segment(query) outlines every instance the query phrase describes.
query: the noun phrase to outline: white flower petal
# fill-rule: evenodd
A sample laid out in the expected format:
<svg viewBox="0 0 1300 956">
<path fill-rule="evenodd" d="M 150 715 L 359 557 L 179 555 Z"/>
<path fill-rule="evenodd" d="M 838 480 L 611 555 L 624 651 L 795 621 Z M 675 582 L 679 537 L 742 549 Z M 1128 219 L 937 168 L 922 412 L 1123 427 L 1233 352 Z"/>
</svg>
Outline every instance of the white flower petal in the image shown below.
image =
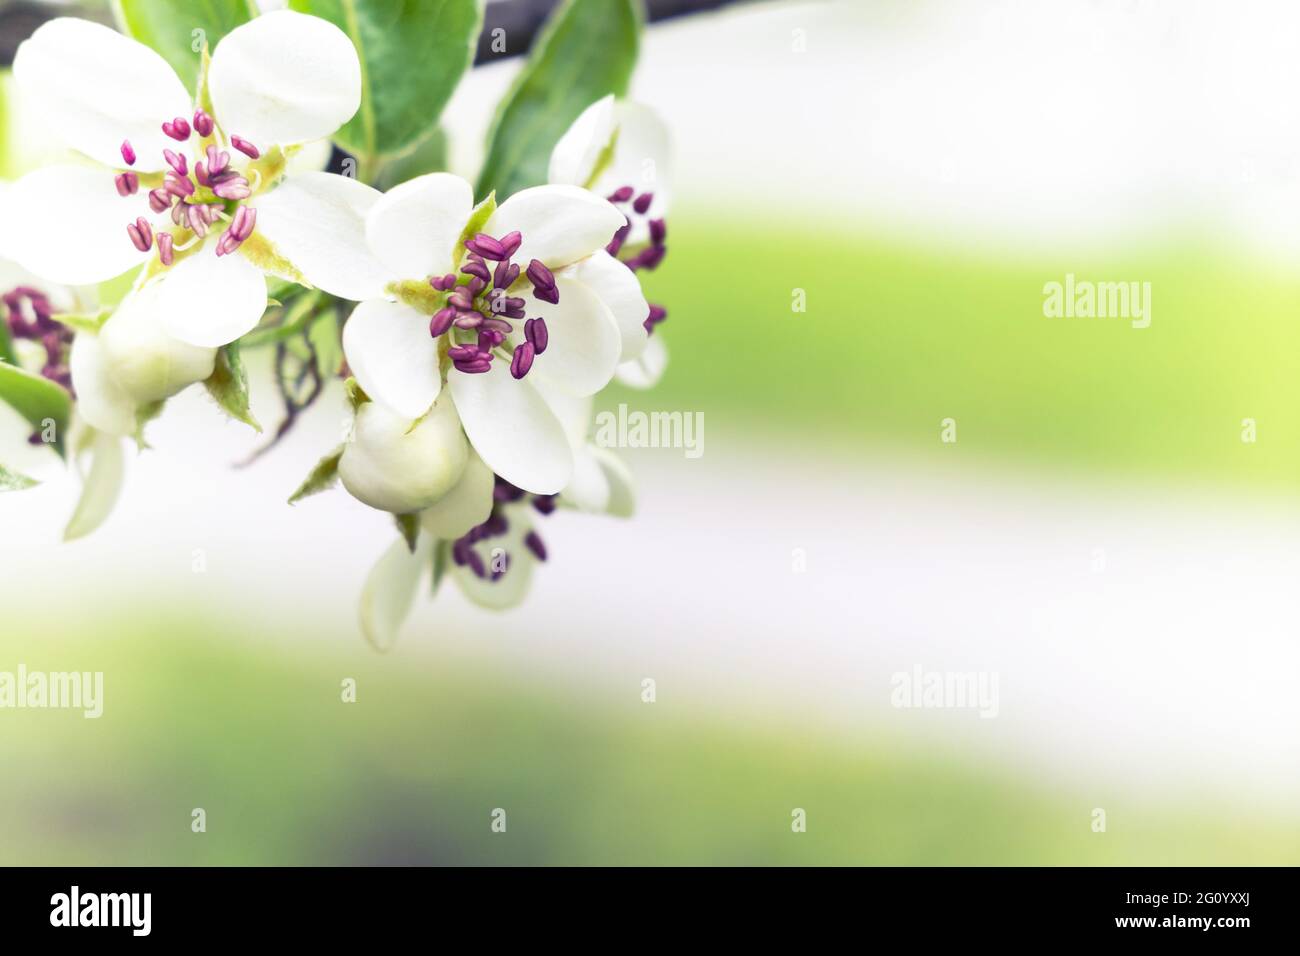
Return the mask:
<svg viewBox="0 0 1300 956">
<path fill-rule="evenodd" d="M 310 284 L 330 294 L 356 301 L 381 297 L 392 276 L 371 254 L 365 242 L 365 217 L 383 194 L 347 176 L 314 171 L 287 177 L 278 187 L 256 201 L 257 214 L 256 231 L 272 243 L 278 253 L 291 263 Z"/>
<path fill-rule="evenodd" d="M 614 96 L 610 94 L 588 106 L 571 125 L 554 147 L 549 161 L 548 181 L 553 184 L 567 184 L 586 187 L 602 154 L 614 133 Z"/>
<path fill-rule="evenodd" d="M 429 334 L 428 319 L 405 304 L 372 298 L 357 305 L 344 327 L 342 339 L 344 352 L 352 373 L 369 396 L 412 421 L 425 414 L 440 392 L 440 379 L 436 341 Z"/>
<path fill-rule="evenodd" d="M 560 300 L 557 305 L 536 300 L 530 293 L 524 295 L 527 315 L 544 317 L 548 333 L 547 350 L 535 359 L 532 374 L 542 375 L 550 382 L 576 395 L 592 395 L 610 382 L 618 364 L 622 338 L 613 316 L 591 288 L 573 279 L 556 276 Z"/>
<path fill-rule="evenodd" d="M 100 431 L 115 435 L 131 435 L 136 429 L 136 405 L 127 393 L 109 376 L 98 338 L 88 333 L 78 333 L 74 339 L 69 358 L 73 386 L 77 396 L 77 411 L 84 420 Z"/>
<path fill-rule="evenodd" d="M 599 462 L 591 452 L 590 447 L 585 444 L 574 449 L 574 474 L 570 484 L 566 486 L 562 493 L 563 497 L 572 502 L 580 510 L 591 513 L 602 513 L 606 510 L 610 497 L 610 483 Z"/>
<path fill-rule="evenodd" d="M 405 514 L 422 511 L 434 504 L 452 489 L 460 479 L 468 459 L 469 449 L 450 398 L 444 397 L 417 426 L 409 419 L 376 402 L 366 403 L 358 410 L 351 439 L 346 445 L 338 469 L 339 476 L 349 493 L 371 507 L 397 514 Z"/>
<path fill-rule="evenodd" d="M 267 304 L 266 284 L 263 272 L 239 254 L 215 256 L 215 240 L 209 239 L 206 244 L 168 269 L 156 281 L 158 288 L 154 305 L 168 334 L 190 345 L 214 348 L 232 342 L 253 329 L 261 319 Z"/>
<path fill-rule="evenodd" d="M 619 330 L 621 338 L 620 362 L 626 362 L 636 358 L 645 350 L 649 337 L 644 325 L 650 311 L 636 274 L 624 264 L 602 250 L 564 270 L 563 274 L 582 283 L 594 291 L 612 315 Z"/>
<path fill-rule="evenodd" d="M 96 530 L 110 515 L 120 495 L 125 470 L 122 440 L 116 435 L 98 432 L 83 455 L 91 456 L 90 465 L 84 476 L 82 492 L 75 510 L 65 529 L 64 540 L 69 541 L 82 537 Z"/>
<path fill-rule="evenodd" d="M 614 376 L 620 384 L 637 389 L 648 389 L 654 387 L 662 376 L 668 361 L 668 353 L 661 334 L 650 335 L 646 348 L 637 359 L 619 365 Z"/>
<path fill-rule="evenodd" d="M 504 362 L 496 360 L 489 372 L 477 374 L 450 372 L 448 383 L 466 433 L 478 454 L 493 471 L 518 487 L 535 494 L 554 494 L 569 482 L 573 466 L 570 444 L 562 426 L 539 393 L 527 380 L 514 380 Z"/>
<path fill-rule="evenodd" d="M 463 178 L 447 173 L 432 173 L 405 182 L 388 191 L 372 207 L 366 219 L 366 234 L 371 250 L 392 274 L 403 279 L 421 278 L 448 273 L 458 258 L 456 244 L 473 208 L 473 189 Z"/>
<path fill-rule="evenodd" d="M 227 133 L 242 136 L 264 150 L 273 145 L 291 145 L 330 136 L 355 114 L 361 101 L 361 70 L 357 53 L 348 37 L 328 20 L 290 11 L 266 13 L 236 28 L 220 40 L 213 54 L 208 80 L 216 119 Z"/>
<path fill-rule="evenodd" d="M 285 166 L 285 173 L 290 176 L 308 172 L 317 172 L 326 170 L 332 157 L 333 145 L 329 139 L 324 138 L 304 144 L 289 154 Z"/>
<path fill-rule="evenodd" d="M 471 448 L 462 478 L 443 498 L 420 514 L 421 528 L 434 537 L 453 540 L 462 536 L 472 528 L 486 521 L 493 509 L 494 474 Z"/>
<path fill-rule="evenodd" d="M 44 124 L 71 147 L 110 167 L 126 168 L 120 153 L 121 142 L 129 140 L 137 153 L 136 172 L 151 172 L 166 168 L 161 149 L 176 144 L 161 132 L 161 124 L 178 116 L 188 118 L 192 111 L 190 94 L 165 60 L 153 50 L 103 25 L 76 18 L 59 18 L 42 25 L 18 48 L 12 69 L 22 97 Z"/>
<path fill-rule="evenodd" d="M 525 267 L 535 257 L 554 270 L 579 260 L 606 246 L 626 221 L 624 216 L 608 201 L 586 190 L 570 185 L 546 185 L 524 189 L 509 198 L 495 211 L 483 231 L 497 239 L 514 231 L 521 232 L 522 242 L 513 259 Z"/>
<path fill-rule="evenodd" d="M 618 517 L 631 517 L 635 510 L 635 486 L 630 470 L 620 457 L 611 450 L 590 444 L 587 448 L 601 466 L 609 486 L 609 496 L 605 513 Z"/>
<path fill-rule="evenodd" d="M 390 546 L 371 570 L 363 587 L 360 603 L 360 620 L 364 637 L 378 650 L 387 652 L 395 643 L 399 630 L 412 609 L 420 581 L 425 571 L 431 567 L 431 541 L 419 540 L 413 553 L 404 539 L 399 539 Z"/>
<path fill-rule="evenodd" d="M 113 278 L 144 261 L 149 255 L 136 250 L 125 228 L 148 209 L 139 196 L 121 197 L 116 193 L 111 172 L 87 166 L 59 165 L 42 168 L 22 178 L 5 193 L 6 241 L 13 258 L 30 271 L 51 282 L 69 285 L 90 285 Z"/>
<path fill-rule="evenodd" d="M 590 430 L 593 401 L 591 396 L 578 396 L 564 389 L 545 377 L 529 375 L 528 380 L 543 398 L 552 412 L 563 427 L 572 447 L 577 448 L 584 444 Z"/>
<path fill-rule="evenodd" d="M 591 189 L 601 195 L 608 195 L 622 186 L 632 185 L 638 194 L 649 192 L 653 197 L 646 213 L 637 219 L 627 241 L 642 242 L 649 236 L 646 220 L 665 217 L 669 207 L 671 184 L 671 153 L 669 128 L 654 111 L 642 104 L 629 101 L 618 101 L 614 108 L 614 123 L 618 137 L 612 164 L 599 175 Z"/>
</svg>

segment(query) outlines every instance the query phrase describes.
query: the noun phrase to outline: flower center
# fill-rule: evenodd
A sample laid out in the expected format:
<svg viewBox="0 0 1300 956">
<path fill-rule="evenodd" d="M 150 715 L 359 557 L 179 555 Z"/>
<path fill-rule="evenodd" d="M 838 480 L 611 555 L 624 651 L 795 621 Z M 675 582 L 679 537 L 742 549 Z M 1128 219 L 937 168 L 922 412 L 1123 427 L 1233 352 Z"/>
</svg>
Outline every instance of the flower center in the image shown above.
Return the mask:
<svg viewBox="0 0 1300 956">
<path fill-rule="evenodd" d="M 666 222 L 663 218 L 649 219 L 647 215 L 654 196 L 649 192 L 637 193 L 633 186 L 625 184 L 606 198 L 624 214 L 626 224 L 618 230 L 605 249 L 609 254 L 619 259 L 630 269 L 652 271 L 658 267 L 667 255 L 666 240 Z M 625 248 L 634 224 L 645 223 L 649 234 L 649 241 L 635 249 Z M 667 317 L 667 309 L 651 303 L 648 316 L 643 324 L 648 333 L 653 333 L 655 327 Z"/>
<path fill-rule="evenodd" d="M 521 233 L 513 232 L 499 239 L 481 233 L 463 243 L 468 252 L 458 274 L 431 277 L 428 281 L 435 290 L 448 293 L 445 306 L 431 317 L 430 333 L 435 339 L 447 333 L 449 340 L 448 356 L 457 370 L 468 375 L 487 372 L 499 349 L 508 349 L 511 373 L 515 379 L 524 379 L 538 355 L 544 352 L 550 340 L 544 317 L 526 317 L 524 298 L 509 295 L 510 288 L 520 279 L 521 267 L 510 260 L 523 242 Z M 532 286 L 535 299 L 558 305 L 559 291 L 553 274 L 542 262 L 533 258 L 523 274 Z M 506 337 L 516 330 L 515 322 L 522 322 L 524 341 L 510 344 Z"/>
<path fill-rule="evenodd" d="M 164 158 L 169 168 L 160 186 L 149 191 L 148 202 L 152 213 L 159 214 L 170 211 L 172 221 L 179 229 L 180 245 L 176 233 L 165 231 L 155 233 L 148 219 L 140 217 L 127 226 L 128 237 L 138 250 L 147 252 L 156 243 L 161 264 L 168 267 L 174 260 L 174 253 L 204 239 L 212 228 L 222 222 L 229 223 L 216 245 L 216 256 L 231 254 L 254 232 L 257 209 L 242 202 L 252 195 L 257 184 L 250 185 L 248 178 L 232 166 L 230 152 L 213 143 L 194 153 L 196 160 L 192 166 L 185 155 L 164 148 Z M 163 133 L 179 143 L 188 142 L 193 131 L 200 141 L 213 135 L 216 123 L 201 109 L 193 114 L 193 124 L 179 117 L 162 124 Z M 128 170 L 116 175 L 115 186 L 120 196 L 136 195 L 140 184 L 138 175 Z M 254 161 L 261 156 L 260 149 L 238 135 L 230 137 L 230 146 Z M 124 141 L 120 149 L 127 167 L 135 164 L 137 155 L 129 142 Z"/>
<path fill-rule="evenodd" d="M 460 566 L 468 566 L 477 577 L 495 582 L 509 571 L 511 555 L 502 548 L 499 555 L 493 553 L 498 549 L 491 547 L 491 540 L 505 535 L 509 528 L 509 521 L 505 512 L 507 506 L 520 504 L 526 500 L 542 515 L 549 515 L 556 509 L 556 495 L 532 495 L 515 486 L 499 476 L 495 476 L 492 511 L 486 520 L 452 543 L 451 554 L 453 561 Z M 546 561 L 547 550 L 539 534 L 531 529 L 523 540 L 524 545 L 540 561 Z M 490 564 L 486 563 L 476 546 L 488 541 Z"/>
</svg>

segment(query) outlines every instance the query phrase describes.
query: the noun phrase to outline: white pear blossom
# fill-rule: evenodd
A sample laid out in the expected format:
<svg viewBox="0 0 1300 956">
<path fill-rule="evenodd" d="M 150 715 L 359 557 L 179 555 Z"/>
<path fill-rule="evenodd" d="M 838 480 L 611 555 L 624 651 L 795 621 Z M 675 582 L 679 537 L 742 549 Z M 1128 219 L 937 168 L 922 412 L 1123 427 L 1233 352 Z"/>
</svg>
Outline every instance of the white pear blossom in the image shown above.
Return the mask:
<svg viewBox="0 0 1300 956">
<path fill-rule="evenodd" d="M 18 89 L 63 142 L 99 165 L 51 165 L 26 175 L 12 190 L 3 229 L 18 260 L 32 272 L 57 282 L 87 285 L 117 276 L 157 255 L 141 278 L 160 287 L 148 303 L 169 336 L 208 349 L 233 341 L 256 326 L 267 305 L 265 273 L 299 281 L 310 271 L 320 289 L 343 297 L 364 298 L 375 290 L 354 268 L 344 273 L 331 267 L 352 253 L 350 226 L 373 201 L 370 190 L 347 177 L 312 171 L 286 173 L 286 159 L 298 145 L 327 138 L 355 113 L 362 93 L 358 56 L 348 36 L 326 20 L 285 10 L 262 15 L 232 30 L 216 44 L 197 103 L 162 57 L 147 47 L 104 26 L 76 18 L 59 18 L 42 25 L 17 51 L 13 70 Z"/>
<path fill-rule="evenodd" d="M 564 428 L 534 383 L 579 395 L 590 395 L 608 384 L 618 363 L 638 357 L 648 340 L 643 323 L 650 312 L 635 275 L 604 250 L 625 219 L 610 203 L 588 191 L 564 184 L 524 189 L 496 207 L 474 207 L 471 185 L 453 174 L 435 173 L 407 181 L 375 199 L 364 221 L 365 251 L 354 259 L 366 275 L 378 267 L 386 272 L 385 295 L 360 302 L 345 325 L 342 344 L 350 369 L 369 398 L 408 420 L 420 419 L 436 404 L 441 414 L 456 415 L 475 451 L 495 474 L 534 494 L 551 495 L 569 484 L 575 462 Z"/>
<path fill-rule="evenodd" d="M 666 220 L 671 198 L 671 155 L 669 130 L 658 114 L 645 105 L 609 95 L 593 103 L 582 112 L 553 148 L 547 174 L 551 183 L 578 185 L 610 200 L 625 214 L 625 224 L 607 250 L 632 270 L 655 269 L 666 255 Z M 616 380 L 631 387 L 645 389 L 657 384 L 667 364 L 667 351 L 661 336 L 652 335 L 641 353 L 618 365 Z M 667 316 L 665 309 L 652 305 L 646 323 L 648 333 Z"/>
</svg>

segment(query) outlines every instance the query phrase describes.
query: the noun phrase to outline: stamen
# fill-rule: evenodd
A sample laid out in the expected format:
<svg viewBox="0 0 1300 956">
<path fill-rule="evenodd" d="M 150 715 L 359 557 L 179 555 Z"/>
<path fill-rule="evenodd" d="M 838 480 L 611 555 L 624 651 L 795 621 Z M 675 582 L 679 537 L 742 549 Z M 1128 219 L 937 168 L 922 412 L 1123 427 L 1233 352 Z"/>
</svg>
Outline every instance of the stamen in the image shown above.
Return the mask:
<svg viewBox="0 0 1300 956">
<path fill-rule="evenodd" d="M 607 197 L 610 202 L 615 203 L 620 203 L 625 202 L 631 199 L 636 191 L 629 184 L 619 188 Z"/>
<path fill-rule="evenodd" d="M 185 156 L 176 153 L 168 149 L 163 150 L 165 160 L 179 177 L 184 177 L 188 175 L 188 162 Z"/>
<path fill-rule="evenodd" d="M 506 290 L 513 284 L 520 274 L 520 267 L 504 259 L 495 269 L 493 273 L 493 284 L 495 288 Z"/>
<path fill-rule="evenodd" d="M 151 226 L 145 218 L 141 217 L 127 227 L 128 234 L 132 242 L 139 251 L 146 252 L 152 247 L 153 235 Z"/>
<path fill-rule="evenodd" d="M 251 236 L 255 228 L 257 211 L 255 207 L 241 205 L 237 210 L 231 223 L 230 230 L 241 243 Z"/>
<path fill-rule="evenodd" d="M 522 234 L 518 231 L 513 231 L 500 239 L 500 244 L 505 254 L 505 259 L 508 260 L 518 249 L 522 241 Z"/>
<path fill-rule="evenodd" d="M 135 152 L 129 141 L 124 140 L 120 148 L 123 159 L 127 166 L 132 166 L 135 164 L 137 157 Z"/>
<path fill-rule="evenodd" d="M 633 208 L 636 213 L 643 216 L 648 210 L 653 200 L 653 193 L 647 192 L 637 197 L 633 204 Z"/>
<path fill-rule="evenodd" d="M 664 219 L 660 219 L 650 220 L 649 225 L 651 240 L 656 247 L 663 245 L 666 237 L 666 223 Z"/>
<path fill-rule="evenodd" d="M 214 127 L 214 120 L 204 111 L 198 108 L 193 115 L 193 127 L 200 137 L 206 138 L 212 134 Z"/>
<path fill-rule="evenodd" d="M 162 123 L 162 130 L 167 136 L 180 142 L 184 142 L 189 138 L 191 130 L 189 123 L 183 118 L 177 117 L 170 122 Z"/>
<path fill-rule="evenodd" d="M 486 259 L 490 259 L 494 261 L 499 261 L 510 258 L 501 242 L 485 234 L 480 233 L 472 239 L 466 241 L 464 245 L 471 252 L 479 255 Z"/>
<path fill-rule="evenodd" d="M 174 241 L 173 236 L 168 232 L 160 232 L 157 236 L 157 243 L 159 259 L 163 266 L 169 266 L 173 263 L 174 259 L 173 245 Z"/>
<path fill-rule="evenodd" d="M 651 304 L 648 316 L 643 325 L 648 333 L 653 333 L 655 326 L 667 318 L 667 311 L 662 306 Z"/>
<path fill-rule="evenodd" d="M 462 273 L 480 278 L 485 282 L 490 281 L 492 274 L 482 259 L 476 258 L 472 258 L 460 270 Z"/>
<path fill-rule="evenodd" d="M 533 285 L 535 297 L 552 304 L 559 304 L 559 294 L 553 274 L 539 259 L 532 259 L 527 270 L 527 276 Z"/>
<path fill-rule="evenodd" d="M 118 175 L 115 179 L 115 183 L 116 189 L 119 195 L 125 197 L 136 193 L 139 186 L 138 176 L 130 172 L 125 172 Z"/>
<path fill-rule="evenodd" d="M 524 539 L 524 543 L 539 561 L 545 561 L 547 557 L 547 552 L 544 543 L 536 531 L 529 531 Z"/>
<path fill-rule="evenodd" d="M 168 192 L 163 189 L 159 188 L 150 191 L 148 195 L 149 203 L 151 210 L 156 213 L 164 212 L 171 204 L 172 198 Z"/>
<path fill-rule="evenodd" d="M 173 173 L 168 173 L 165 179 L 164 188 L 166 191 L 179 198 L 185 198 L 192 195 L 195 191 L 195 186 L 191 180 L 178 176 Z"/>
<path fill-rule="evenodd" d="M 245 139 L 237 135 L 232 135 L 231 140 L 231 146 L 248 156 L 251 159 L 255 160 L 259 158 L 261 154 L 257 147 Z"/>
<path fill-rule="evenodd" d="M 213 192 L 221 198 L 229 200 L 241 200 L 249 197 L 252 192 L 246 179 L 241 176 L 235 176 L 228 179 L 224 179 L 211 187 Z"/>
<path fill-rule="evenodd" d="M 436 338 L 444 334 L 451 326 L 457 314 L 455 309 L 451 307 L 445 307 L 432 316 L 429 329 L 432 337 Z"/>
<path fill-rule="evenodd" d="M 545 351 L 549 341 L 548 329 L 543 317 L 528 319 L 525 323 L 525 335 L 527 342 L 533 345 L 536 354 L 541 355 Z"/>
<path fill-rule="evenodd" d="M 518 380 L 524 378 L 531 368 L 534 358 L 534 347 L 531 343 L 525 342 L 517 347 L 513 354 L 510 367 L 511 375 Z"/>
</svg>

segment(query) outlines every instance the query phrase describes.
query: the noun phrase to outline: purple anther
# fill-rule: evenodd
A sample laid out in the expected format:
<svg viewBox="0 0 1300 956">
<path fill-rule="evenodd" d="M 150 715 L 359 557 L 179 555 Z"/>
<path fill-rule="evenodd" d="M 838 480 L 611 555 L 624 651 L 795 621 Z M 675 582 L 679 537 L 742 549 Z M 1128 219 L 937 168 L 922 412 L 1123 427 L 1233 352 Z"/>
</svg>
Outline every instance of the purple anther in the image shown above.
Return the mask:
<svg viewBox="0 0 1300 956">
<path fill-rule="evenodd" d="M 515 231 L 506 235 L 500 240 L 500 244 L 505 254 L 505 259 L 508 260 L 518 249 L 522 242 L 522 236 L 519 231 Z"/>
<path fill-rule="evenodd" d="M 120 148 L 121 154 L 126 165 L 131 166 L 135 164 L 137 158 L 136 153 L 130 142 L 124 140 Z"/>
<path fill-rule="evenodd" d="M 168 173 L 165 179 L 164 188 L 168 193 L 181 198 L 187 198 L 195 192 L 195 187 L 192 181 L 187 178 L 177 176 L 173 173 Z"/>
<path fill-rule="evenodd" d="M 185 156 L 177 154 L 169 149 L 163 150 L 165 160 L 178 176 L 185 177 L 188 173 L 188 162 Z"/>
<path fill-rule="evenodd" d="M 513 284 L 520 274 L 520 266 L 503 259 L 495 268 L 492 279 L 494 287 L 498 289 L 507 289 Z"/>
<path fill-rule="evenodd" d="M 185 209 L 186 215 L 186 225 L 200 238 L 207 237 L 209 224 L 203 205 L 186 205 Z"/>
<path fill-rule="evenodd" d="M 127 226 L 128 234 L 135 247 L 142 252 L 147 252 L 152 246 L 153 236 L 151 227 L 147 220 L 142 217 L 137 219 L 134 223 Z"/>
<path fill-rule="evenodd" d="M 504 337 L 513 331 L 513 326 L 508 321 L 493 317 L 487 317 L 482 319 L 480 328 L 499 333 Z"/>
<path fill-rule="evenodd" d="M 138 175 L 130 172 L 124 172 L 115 177 L 115 183 L 116 189 L 119 195 L 124 197 L 135 194 L 139 187 Z"/>
<path fill-rule="evenodd" d="M 429 329 L 431 337 L 437 338 L 447 332 L 456 316 L 456 309 L 449 307 L 445 307 L 434 314 L 431 319 Z"/>
<path fill-rule="evenodd" d="M 544 318 L 538 317 L 525 321 L 525 335 L 527 342 L 533 345 L 536 355 L 544 354 L 549 341 L 549 334 Z"/>
<path fill-rule="evenodd" d="M 255 160 L 259 158 L 261 154 L 259 149 L 247 140 L 237 135 L 232 135 L 231 140 L 231 146 L 243 153 L 251 159 Z"/>
<path fill-rule="evenodd" d="M 652 244 L 656 246 L 663 246 L 666 236 L 666 223 L 664 219 L 659 219 L 649 220 L 649 227 Z"/>
<path fill-rule="evenodd" d="M 501 242 L 490 236 L 480 233 L 473 238 L 465 242 L 465 246 L 468 250 L 485 258 L 495 261 L 499 261 L 509 258 Z"/>
<path fill-rule="evenodd" d="M 608 196 L 608 200 L 613 203 L 622 203 L 631 199 L 635 192 L 634 188 L 629 185 L 624 185 Z"/>
<path fill-rule="evenodd" d="M 255 208 L 245 205 L 240 205 L 232 219 L 229 231 L 233 233 L 240 242 L 246 240 L 254 231 L 257 213 Z"/>
<path fill-rule="evenodd" d="M 448 357 L 455 361 L 478 361 L 482 356 L 484 351 L 472 345 L 458 345 L 448 349 Z"/>
<path fill-rule="evenodd" d="M 214 128 L 214 120 L 204 111 L 198 108 L 193 115 L 193 127 L 200 137 L 206 137 L 211 136 Z"/>
<path fill-rule="evenodd" d="M 645 249 L 624 263 L 634 271 L 640 269 L 653 270 L 661 263 L 667 252 L 666 246 L 651 247 Z"/>
<path fill-rule="evenodd" d="M 477 577 L 482 578 L 486 577 L 486 569 L 482 559 L 473 548 L 465 548 L 464 555 L 466 561 L 473 572 Z"/>
<path fill-rule="evenodd" d="M 215 145 L 209 145 L 206 150 L 206 154 L 208 162 L 208 171 L 210 176 L 215 177 L 225 170 L 229 163 L 229 153 L 218 149 Z"/>
<path fill-rule="evenodd" d="M 524 543 L 539 561 L 545 561 L 547 557 L 547 552 L 544 543 L 536 531 L 529 531 L 524 538 Z"/>
<path fill-rule="evenodd" d="M 435 290 L 442 291 L 446 291 L 452 288 L 456 285 L 457 280 L 455 274 L 448 274 L 443 276 L 435 276 L 429 278 L 429 283 Z"/>
<path fill-rule="evenodd" d="M 626 240 L 631 228 L 630 220 L 616 231 L 610 242 L 606 247 L 606 252 L 612 256 L 616 256 L 620 251 Z"/>
<path fill-rule="evenodd" d="M 510 367 L 511 374 L 516 380 L 524 378 L 532 366 L 534 358 L 534 348 L 531 343 L 525 342 L 516 347 L 513 354 Z"/>
<path fill-rule="evenodd" d="M 633 208 L 636 213 L 643 216 L 649 208 L 653 200 L 653 193 L 647 192 L 638 196 L 633 204 Z"/>
<path fill-rule="evenodd" d="M 455 327 L 463 329 L 475 329 L 482 325 L 484 320 L 482 315 L 476 312 L 460 312 L 454 321 Z"/>
<path fill-rule="evenodd" d="M 218 197 L 229 200 L 240 200 L 250 197 L 251 191 L 248 181 L 241 176 L 236 176 L 223 180 L 213 185 L 212 190 Z"/>
<path fill-rule="evenodd" d="M 485 262 L 481 259 L 471 259 L 459 270 L 464 274 L 480 278 L 485 282 L 489 281 L 492 274 L 489 270 Z"/>
<path fill-rule="evenodd" d="M 547 515 L 553 513 L 557 506 L 555 495 L 547 495 L 545 496 L 535 496 L 532 501 L 533 506 L 540 514 Z"/>
<path fill-rule="evenodd" d="M 553 273 L 539 260 L 533 259 L 529 264 L 526 274 L 533 286 L 535 297 L 552 304 L 559 304 L 559 294 Z"/>
<path fill-rule="evenodd" d="M 460 311 L 470 311 L 473 307 L 472 297 L 464 290 L 458 290 L 449 295 L 447 301 L 448 305 Z"/>
<path fill-rule="evenodd" d="M 503 342 L 505 337 L 503 333 L 497 330 L 481 327 L 478 336 L 477 346 L 480 352 L 489 352 Z"/>
<path fill-rule="evenodd" d="M 191 132 L 189 123 L 183 118 L 177 117 L 171 121 L 162 124 L 162 131 L 171 138 L 180 142 L 183 142 L 189 138 Z"/>
<path fill-rule="evenodd" d="M 651 304 L 649 308 L 649 313 L 643 325 L 648 333 L 652 332 L 655 326 L 666 319 L 667 315 L 666 309 L 661 306 Z"/>
<path fill-rule="evenodd" d="M 173 246 L 174 242 L 173 236 L 167 232 L 160 232 L 157 236 L 157 245 L 160 262 L 165 266 L 170 266 L 174 260 Z"/>
</svg>

